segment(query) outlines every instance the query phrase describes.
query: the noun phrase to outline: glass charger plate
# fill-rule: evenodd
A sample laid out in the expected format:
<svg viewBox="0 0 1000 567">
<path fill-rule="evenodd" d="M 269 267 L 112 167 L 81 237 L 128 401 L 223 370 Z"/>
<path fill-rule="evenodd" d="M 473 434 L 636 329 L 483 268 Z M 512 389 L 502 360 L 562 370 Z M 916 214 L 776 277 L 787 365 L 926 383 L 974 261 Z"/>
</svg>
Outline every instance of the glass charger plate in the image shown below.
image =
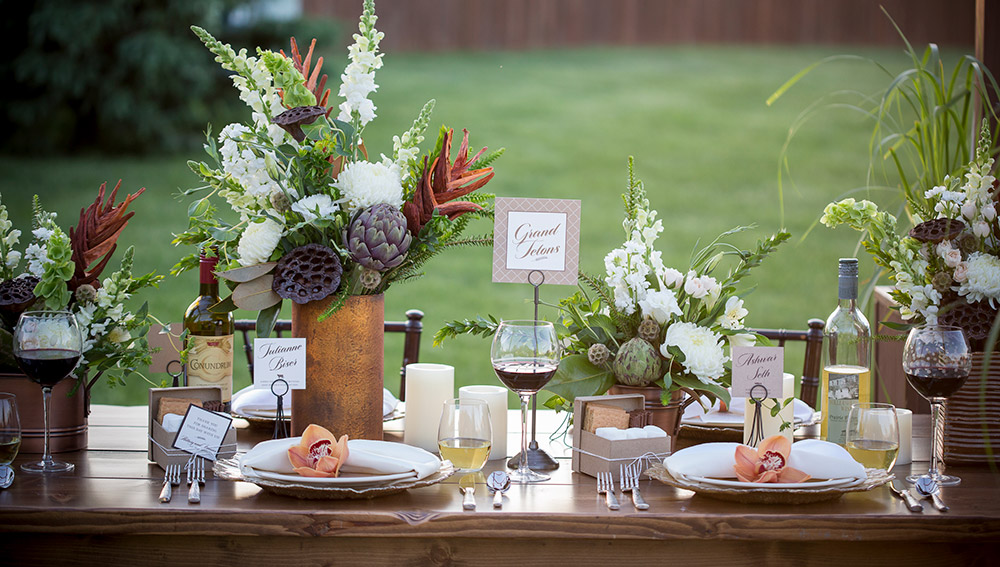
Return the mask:
<svg viewBox="0 0 1000 567">
<path fill-rule="evenodd" d="M 847 493 L 868 491 L 892 480 L 895 476 L 882 469 L 866 469 L 867 478 L 859 483 L 853 483 L 845 485 L 820 487 L 816 488 L 808 487 L 783 489 L 747 488 L 728 487 L 702 483 L 682 478 L 676 480 L 661 463 L 657 463 L 645 472 L 648 476 L 674 487 L 692 491 L 699 495 L 721 500 L 752 504 L 802 504 L 832 500 L 836 499 Z"/>
<path fill-rule="evenodd" d="M 304 484 L 244 476 L 240 470 L 240 455 L 232 459 L 217 460 L 212 469 L 217 477 L 224 480 L 248 482 L 257 485 L 266 492 L 303 499 L 367 499 L 399 493 L 409 489 L 433 485 L 441 482 L 456 473 L 451 461 L 443 460 L 438 471 L 422 479 L 401 480 L 372 486 L 361 487 L 327 486 Z"/>
</svg>

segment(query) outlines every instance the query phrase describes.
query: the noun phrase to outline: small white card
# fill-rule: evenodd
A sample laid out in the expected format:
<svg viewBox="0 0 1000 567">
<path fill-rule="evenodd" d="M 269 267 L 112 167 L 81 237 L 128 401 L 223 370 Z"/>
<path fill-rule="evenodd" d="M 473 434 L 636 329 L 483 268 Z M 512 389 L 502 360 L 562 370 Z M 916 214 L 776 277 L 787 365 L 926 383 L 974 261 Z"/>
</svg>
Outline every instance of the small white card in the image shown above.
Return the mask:
<svg viewBox="0 0 1000 567">
<path fill-rule="evenodd" d="M 233 421 L 231 417 L 207 410 L 192 404 L 188 409 L 173 442 L 173 448 L 214 461 L 224 441 Z"/>
<path fill-rule="evenodd" d="M 579 258 L 580 210 L 581 204 L 579 200 L 540 199 L 535 198 L 496 198 L 495 206 L 493 282 L 534 283 L 538 280 L 529 281 L 529 274 L 536 270 L 542 273 L 546 284 L 576 285 Z"/>
<path fill-rule="evenodd" d="M 733 347 L 732 352 L 732 397 L 761 398 L 780 398 L 783 394 L 783 347 Z M 755 386 L 763 386 L 766 390 L 766 395 L 761 388 Z"/>
<path fill-rule="evenodd" d="M 254 342 L 254 387 L 259 389 L 264 388 L 270 388 L 272 383 L 276 380 L 281 379 L 287 381 L 289 389 L 306 389 L 306 338 L 256 338 Z"/>
</svg>

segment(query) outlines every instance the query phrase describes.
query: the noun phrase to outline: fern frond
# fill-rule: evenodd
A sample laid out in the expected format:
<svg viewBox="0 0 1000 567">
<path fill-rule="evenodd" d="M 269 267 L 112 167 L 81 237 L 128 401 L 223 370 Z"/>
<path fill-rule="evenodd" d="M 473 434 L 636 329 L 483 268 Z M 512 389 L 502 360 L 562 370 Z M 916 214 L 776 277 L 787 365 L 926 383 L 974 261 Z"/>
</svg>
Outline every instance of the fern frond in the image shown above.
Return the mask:
<svg viewBox="0 0 1000 567">
<path fill-rule="evenodd" d="M 435 333 L 433 340 L 433 346 L 441 346 L 444 340 L 451 338 L 455 338 L 461 335 L 471 335 L 485 337 L 490 337 L 494 335 L 500 322 L 493 316 L 491 315 L 486 318 L 482 316 L 477 316 L 476 319 L 468 319 L 446 322 L 444 326 Z"/>
<path fill-rule="evenodd" d="M 497 159 L 505 153 L 505 148 L 498 148 L 500 149 L 485 153 L 470 166 L 471 169 L 479 169 L 488 167 Z"/>
</svg>

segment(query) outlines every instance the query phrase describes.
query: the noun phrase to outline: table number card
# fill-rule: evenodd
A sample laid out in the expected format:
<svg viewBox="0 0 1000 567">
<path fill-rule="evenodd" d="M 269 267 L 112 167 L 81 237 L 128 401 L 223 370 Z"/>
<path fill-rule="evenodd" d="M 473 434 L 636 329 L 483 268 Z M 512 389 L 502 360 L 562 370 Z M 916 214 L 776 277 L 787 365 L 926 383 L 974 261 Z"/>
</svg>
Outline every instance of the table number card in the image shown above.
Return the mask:
<svg viewBox="0 0 1000 567">
<path fill-rule="evenodd" d="M 306 389 L 306 338 L 256 338 L 254 342 L 254 387 L 259 389 L 264 388 L 270 388 L 272 383 L 278 379 L 285 380 L 288 384 L 289 389 Z"/>
<path fill-rule="evenodd" d="M 213 461 L 215 460 L 233 421 L 231 417 L 204 409 L 192 404 L 188 408 L 172 445 L 176 449 Z"/>
<path fill-rule="evenodd" d="M 732 397 L 759 397 L 763 394 L 760 388 L 751 392 L 755 386 L 762 385 L 767 391 L 766 397 L 771 398 L 781 397 L 783 386 L 783 347 L 733 347 L 732 352 Z"/>
<path fill-rule="evenodd" d="M 528 274 L 536 270 L 544 273 L 544 284 L 576 285 L 579 259 L 579 243 L 581 202 L 577 200 L 567 200 L 524 198 L 507 198 L 497 197 L 495 203 L 493 282 L 528 283 Z"/>
</svg>

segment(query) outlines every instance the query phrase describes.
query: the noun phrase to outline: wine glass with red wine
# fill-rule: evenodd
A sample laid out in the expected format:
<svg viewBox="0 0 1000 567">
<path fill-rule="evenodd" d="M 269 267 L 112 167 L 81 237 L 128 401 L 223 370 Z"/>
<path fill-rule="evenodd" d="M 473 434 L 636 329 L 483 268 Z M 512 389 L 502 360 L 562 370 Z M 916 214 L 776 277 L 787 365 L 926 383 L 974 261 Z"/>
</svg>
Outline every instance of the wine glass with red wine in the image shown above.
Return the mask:
<svg viewBox="0 0 1000 567">
<path fill-rule="evenodd" d="M 501 382 L 520 396 L 522 421 L 520 462 L 518 468 L 509 474 L 511 482 L 523 484 L 548 480 L 549 476 L 532 471 L 528 468 L 527 415 L 530 398 L 547 384 L 558 368 L 560 349 L 554 325 L 546 321 L 502 321 L 496 330 L 491 349 L 491 358 L 494 370 Z"/>
<path fill-rule="evenodd" d="M 922 475 L 909 475 L 906 480 L 914 483 L 923 476 L 932 479 L 940 486 L 951 486 L 959 484 L 961 478 L 942 474 L 938 470 L 939 439 L 943 439 L 941 409 L 946 399 L 962 387 L 971 372 L 971 349 L 961 328 L 941 325 L 927 325 L 910 331 L 904 347 L 903 358 L 903 369 L 909 384 L 930 403 L 932 414 L 932 447 L 929 471 Z"/>
<path fill-rule="evenodd" d="M 74 469 L 74 464 L 53 460 L 49 450 L 50 422 L 49 410 L 52 388 L 71 373 L 80 361 L 82 350 L 82 337 L 74 315 L 66 311 L 30 311 L 22 314 L 13 332 L 13 352 L 15 360 L 28 377 L 43 388 L 44 450 L 41 461 L 22 464 L 22 471 L 43 473 L 68 472 Z"/>
</svg>

